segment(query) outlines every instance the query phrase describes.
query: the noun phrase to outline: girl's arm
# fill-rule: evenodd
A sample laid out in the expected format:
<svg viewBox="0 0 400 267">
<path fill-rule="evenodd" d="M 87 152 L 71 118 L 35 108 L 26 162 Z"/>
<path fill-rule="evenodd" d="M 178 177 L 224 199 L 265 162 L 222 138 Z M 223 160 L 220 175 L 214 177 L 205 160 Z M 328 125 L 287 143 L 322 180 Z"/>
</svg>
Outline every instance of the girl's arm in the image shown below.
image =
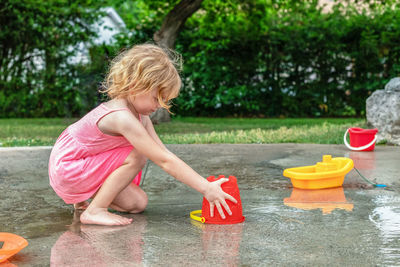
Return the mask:
<svg viewBox="0 0 400 267">
<path fill-rule="evenodd" d="M 159 166 L 169 174 L 204 195 L 210 204 L 210 213 L 212 217 L 214 213 L 214 206 L 216 206 L 218 211 L 222 218 L 226 218 L 221 207 L 223 206 L 230 216 L 232 214 L 227 204 L 225 198 L 233 202 L 238 203 L 235 199 L 221 189 L 221 184 L 229 180 L 227 179 L 220 179 L 214 182 L 209 182 L 196 172 L 189 166 L 175 155 L 167 150 L 160 140 L 161 145 L 155 140 L 159 140 L 158 136 L 154 138 L 133 114 L 127 111 L 118 111 L 105 116 L 102 120 L 102 126 L 114 133 L 123 135 L 138 151 Z M 155 132 L 153 127 L 154 134 Z"/>
<path fill-rule="evenodd" d="M 168 151 L 169 151 L 160 139 L 154 128 L 153 124 L 149 116 L 142 116 L 142 118 L 143 124 L 148 133 L 153 139 L 157 144 Z"/>
</svg>

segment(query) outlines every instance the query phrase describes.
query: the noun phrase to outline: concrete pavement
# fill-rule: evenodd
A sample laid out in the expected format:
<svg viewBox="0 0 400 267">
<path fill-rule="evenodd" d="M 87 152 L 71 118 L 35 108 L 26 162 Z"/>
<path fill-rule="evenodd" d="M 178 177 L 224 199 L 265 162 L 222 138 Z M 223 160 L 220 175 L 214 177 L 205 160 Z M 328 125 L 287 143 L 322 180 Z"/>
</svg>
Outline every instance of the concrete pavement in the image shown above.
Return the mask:
<svg viewBox="0 0 400 267">
<path fill-rule="evenodd" d="M 13 148 L 0 148 L 0 232 L 11 232 L 25 237 L 29 243 L 27 247 L 10 259 L 8 263 L 20 266 L 259 266 L 326 266 L 383 266 L 400 265 L 400 148 L 391 146 L 377 146 L 373 152 L 351 152 L 343 145 L 275 144 L 267 145 L 225 145 L 169 145 L 168 147 L 203 176 L 224 174 L 237 176 L 243 207 L 244 223 L 232 225 L 210 225 L 198 223 L 189 218 L 189 211 L 201 209 L 202 195 L 173 179 L 153 163 L 149 163 L 142 186 L 149 196 L 149 206 L 143 214 L 128 215 L 135 220 L 131 225 L 120 227 L 81 225 L 71 206 L 64 204 L 48 185 L 47 162 L 52 147 Z M 387 184 L 388 188 L 375 188 L 366 182 L 353 170 L 346 176 L 343 187 L 326 190 L 303 191 L 292 188 L 290 180 L 282 176 L 283 169 L 290 167 L 312 165 L 321 160 L 324 154 L 350 157 L 363 175 L 376 183 Z"/>
</svg>

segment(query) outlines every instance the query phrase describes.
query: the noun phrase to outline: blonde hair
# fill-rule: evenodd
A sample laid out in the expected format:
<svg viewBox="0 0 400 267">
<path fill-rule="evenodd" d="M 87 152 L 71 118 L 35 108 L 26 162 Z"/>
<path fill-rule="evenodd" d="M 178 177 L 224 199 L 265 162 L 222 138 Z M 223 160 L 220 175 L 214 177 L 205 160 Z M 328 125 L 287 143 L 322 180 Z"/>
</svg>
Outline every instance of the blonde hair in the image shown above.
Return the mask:
<svg viewBox="0 0 400 267">
<path fill-rule="evenodd" d="M 118 55 L 111 63 L 110 69 L 103 84 L 104 88 L 101 92 L 106 93 L 111 99 L 118 98 L 126 98 L 130 95 L 136 96 L 157 89 L 158 91 L 158 99 L 160 106 L 169 111 L 170 107 L 169 101 L 178 96 L 181 85 L 181 79 L 178 71 L 181 71 L 182 60 L 179 54 L 171 50 L 167 50 L 152 44 L 136 45 Z"/>
</svg>

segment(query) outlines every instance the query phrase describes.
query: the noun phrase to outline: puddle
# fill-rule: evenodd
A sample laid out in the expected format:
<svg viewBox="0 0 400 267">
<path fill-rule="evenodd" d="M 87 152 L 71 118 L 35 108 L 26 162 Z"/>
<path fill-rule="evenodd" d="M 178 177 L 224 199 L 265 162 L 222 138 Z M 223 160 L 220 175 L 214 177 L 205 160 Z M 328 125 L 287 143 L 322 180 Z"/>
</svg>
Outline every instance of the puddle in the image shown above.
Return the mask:
<svg viewBox="0 0 400 267">
<path fill-rule="evenodd" d="M 293 188 L 292 192 L 290 197 L 284 198 L 283 203 L 287 206 L 305 210 L 310 210 L 317 209 L 322 211 L 322 214 L 330 214 L 333 210 L 338 209 L 342 209 L 350 212 L 354 209 L 354 204 L 348 201 L 344 193 L 343 187 L 338 187 L 336 188 L 332 188 L 316 190 L 308 190 Z"/>
<path fill-rule="evenodd" d="M 354 163 L 354 167 L 360 170 L 366 170 L 364 171 L 375 170 L 376 168 L 376 156 L 374 152 L 363 152 L 351 151 L 346 153 L 345 152 L 345 156 L 350 158 L 352 159 Z"/>
<path fill-rule="evenodd" d="M 29 266 L 85 266 L 162 266 L 166 265 L 183 266 L 189 265 L 222 266 L 324 266 L 331 263 L 340 266 L 362 266 L 397 265 L 400 261 L 400 186 L 392 186 L 397 182 L 399 170 L 398 150 L 379 146 L 376 153 L 348 153 L 362 174 L 372 181 L 389 184 L 389 188 L 383 189 L 375 188 L 364 181 L 354 172 L 349 172 L 342 187 L 325 191 L 300 191 L 292 187 L 290 180 L 282 175 L 283 168 L 308 165 L 317 162 L 328 149 L 334 156 L 345 153 L 342 146 L 279 145 L 275 146 L 223 146 L 197 146 L 203 157 L 194 156 L 191 146 L 187 154 L 192 167 L 204 176 L 221 174 L 237 176 L 243 208 L 245 223 L 233 225 L 199 225 L 190 219 L 189 213 L 202 207 L 202 195 L 175 180 L 151 164 L 143 187 L 149 197 L 149 206 L 143 214 L 131 215 L 134 220 L 131 225 L 120 227 L 81 225 L 76 219 L 70 207 L 65 205 L 49 187 L 45 169 L 39 164 L 13 170 L 0 166 L 0 184 L 2 203 L 0 214 L 0 230 L 20 234 L 28 239 L 29 245 L 10 262 L 20 267 Z M 217 163 L 209 155 L 219 156 Z"/>
<path fill-rule="evenodd" d="M 395 198 L 387 196 L 379 196 L 374 200 L 377 206 L 372 212 L 369 217 L 370 221 L 372 221 L 379 231 L 381 238 L 382 245 L 380 248 L 381 253 L 384 255 L 383 265 L 397 265 L 400 261 L 400 208 L 399 206 L 400 202 L 400 198 Z"/>
<path fill-rule="evenodd" d="M 134 223 L 126 226 L 118 226 L 114 227 L 93 225 L 82 225 L 79 221 L 79 213 L 75 213 L 73 221 L 66 231 L 59 236 L 57 240 L 51 248 L 50 263 L 51 266 L 127 266 L 143 264 L 144 253 L 143 244 L 144 246 L 143 236 L 146 229 L 147 221 L 145 216 L 134 216 Z"/>
<path fill-rule="evenodd" d="M 195 221 L 191 220 L 191 224 L 195 227 L 201 230 L 201 237 L 200 237 L 202 248 L 202 257 L 196 260 L 207 261 L 207 258 L 218 258 L 221 260 L 219 262 L 221 266 L 239 266 L 240 245 L 242 238 L 244 224 L 220 225 L 205 224 Z M 220 251 L 224 251 L 223 255 Z M 230 238 L 227 241 L 227 236 Z"/>
</svg>

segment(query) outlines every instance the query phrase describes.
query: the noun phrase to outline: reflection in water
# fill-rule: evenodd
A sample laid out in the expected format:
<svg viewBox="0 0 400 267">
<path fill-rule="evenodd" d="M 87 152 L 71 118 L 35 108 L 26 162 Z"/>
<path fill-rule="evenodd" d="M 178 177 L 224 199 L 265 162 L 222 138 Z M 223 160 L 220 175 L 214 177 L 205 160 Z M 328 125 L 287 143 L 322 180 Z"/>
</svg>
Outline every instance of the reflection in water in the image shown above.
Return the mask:
<svg viewBox="0 0 400 267">
<path fill-rule="evenodd" d="M 345 196 L 344 192 L 343 187 L 336 187 L 338 188 L 319 189 L 315 189 L 311 190 L 294 188 L 292 192 L 290 197 L 284 199 L 284 204 L 287 206 L 293 207 L 305 210 L 320 209 L 322 210 L 323 214 L 330 214 L 333 210 L 338 209 L 343 209 L 347 211 L 353 211 L 354 204 L 348 202 Z"/>
<path fill-rule="evenodd" d="M 370 219 L 376 226 L 380 230 L 382 237 L 383 245 L 380 249 L 384 256 L 384 265 L 398 265 L 400 261 L 400 210 L 399 205 L 400 199 L 394 199 L 388 196 L 378 196 L 376 200 L 377 206 L 369 217 Z"/>
<path fill-rule="evenodd" d="M 140 215 L 135 216 L 132 224 L 125 226 L 112 226 L 84 225 L 79 222 L 79 218 L 80 212 L 75 212 L 73 221 L 68 230 L 60 236 L 51 249 L 50 266 L 110 266 L 132 264 L 140 264 L 143 259 L 143 236 L 147 222 L 145 217 Z"/>
<path fill-rule="evenodd" d="M 375 153 L 372 151 L 368 152 L 356 151 L 351 151 L 347 153 L 346 152 L 346 157 L 348 157 L 352 159 L 354 163 L 354 167 L 360 170 L 371 170 L 375 169 Z"/>
<path fill-rule="evenodd" d="M 364 179 L 355 173 L 358 181 L 362 181 L 361 185 L 358 183 L 354 184 L 348 183 L 346 185 L 347 188 L 355 186 L 359 188 L 366 188 L 371 187 L 370 183 L 374 180 L 373 178 L 379 173 L 377 173 L 375 157 L 375 151 L 348 151 L 345 155 L 353 160 L 354 164 L 354 168 L 358 170 L 366 179 L 370 181 L 370 182 L 365 183 Z"/>
<path fill-rule="evenodd" d="M 243 223 L 227 225 L 209 224 L 205 224 L 192 220 L 191 221 L 192 225 L 196 226 L 202 230 L 202 239 L 201 237 L 203 251 L 202 258 L 199 262 L 207 262 L 207 258 L 218 258 L 222 266 L 239 266 L 239 254 L 240 244 L 242 237 Z"/>
<path fill-rule="evenodd" d="M 18 266 L 12 263 L 8 260 L 5 261 L 1 263 L 0 264 L 1 267 L 18 267 Z"/>
</svg>

